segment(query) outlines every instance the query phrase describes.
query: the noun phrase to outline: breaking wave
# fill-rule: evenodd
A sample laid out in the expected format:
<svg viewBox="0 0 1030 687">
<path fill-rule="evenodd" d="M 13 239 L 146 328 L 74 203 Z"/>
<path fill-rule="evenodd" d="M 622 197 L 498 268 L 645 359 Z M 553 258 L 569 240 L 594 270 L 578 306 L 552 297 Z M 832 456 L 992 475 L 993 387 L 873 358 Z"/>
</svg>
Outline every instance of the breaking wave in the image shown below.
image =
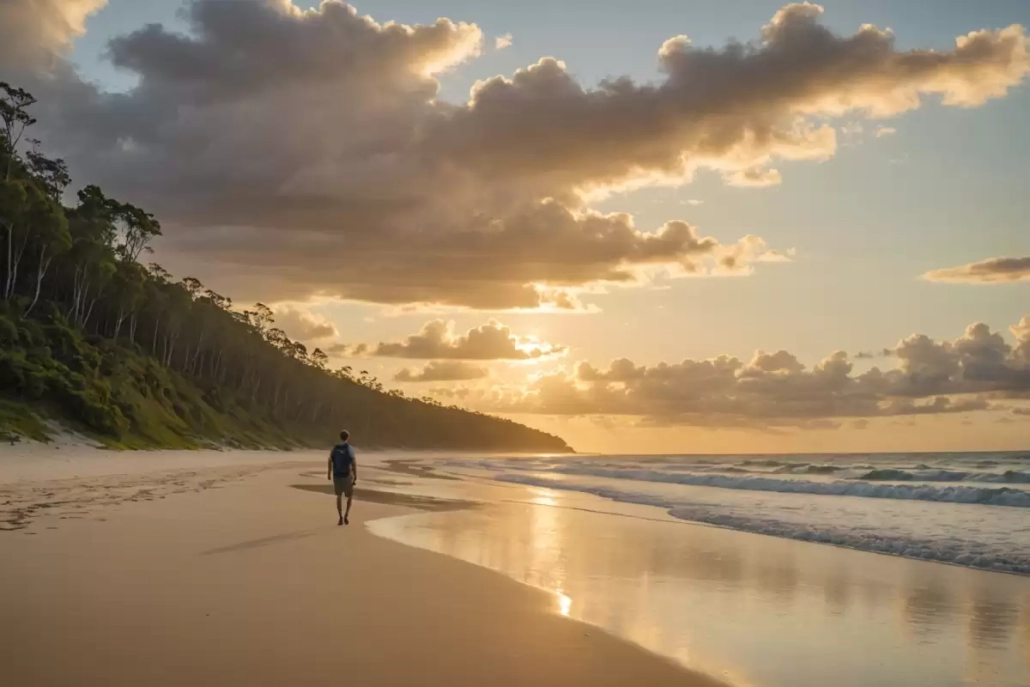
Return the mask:
<svg viewBox="0 0 1030 687">
<path fill-rule="evenodd" d="M 648 482 L 711 487 L 728 489 L 868 498 L 898 499 L 1025 508 L 1030 508 L 1030 491 L 1005 487 L 953 486 L 937 486 L 929 484 L 897 484 L 873 483 L 872 480 L 889 481 L 918 481 L 915 477 L 908 479 L 896 477 L 900 474 L 918 474 L 897 470 L 874 470 L 880 477 L 866 478 L 871 481 L 848 480 L 828 481 L 811 481 L 755 476 L 734 476 L 722 474 L 698 474 L 637 469 L 617 469 L 594 467 L 568 466 L 552 469 L 554 473 Z M 1011 472 L 995 475 L 999 482 L 1030 483 L 1024 479 L 1028 474 Z M 1002 479 L 1013 473 L 1015 478 Z M 890 473 L 895 476 L 881 476 Z"/>
<path fill-rule="evenodd" d="M 741 515 L 727 511 L 716 504 L 695 504 L 673 503 L 657 495 L 637 493 L 607 487 L 550 479 L 540 475 L 503 473 L 494 477 L 500 481 L 587 493 L 621 502 L 660 507 L 677 519 L 759 534 L 803 541 L 833 545 L 865 551 L 994 571 L 1030 575 L 1030 554 L 1019 552 L 1003 552 L 995 545 L 976 540 L 951 537 L 927 540 L 841 526 L 790 522 L 775 519 Z"/>
<path fill-rule="evenodd" d="M 1030 484 L 1030 473 L 1012 470 L 1001 473 L 981 473 L 949 470 L 909 471 L 897 469 L 874 469 L 853 479 L 869 481 L 909 481 L 932 482 L 974 482 L 999 483 Z"/>
</svg>

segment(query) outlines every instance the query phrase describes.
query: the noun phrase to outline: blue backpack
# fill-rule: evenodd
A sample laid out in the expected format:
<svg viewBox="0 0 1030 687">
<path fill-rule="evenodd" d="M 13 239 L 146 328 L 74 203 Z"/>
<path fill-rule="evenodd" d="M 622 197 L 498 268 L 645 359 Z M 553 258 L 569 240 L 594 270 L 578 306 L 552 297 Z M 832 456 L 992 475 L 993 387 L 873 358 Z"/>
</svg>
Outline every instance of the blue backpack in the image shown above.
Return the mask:
<svg viewBox="0 0 1030 687">
<path fill-rule="evenodd" d="M 338 444 L 332 449 L 331 456 L 334 476 L 342 477 L 350 474 L 354 458 L 353 450 L 349 444 Z"/>
</svg>

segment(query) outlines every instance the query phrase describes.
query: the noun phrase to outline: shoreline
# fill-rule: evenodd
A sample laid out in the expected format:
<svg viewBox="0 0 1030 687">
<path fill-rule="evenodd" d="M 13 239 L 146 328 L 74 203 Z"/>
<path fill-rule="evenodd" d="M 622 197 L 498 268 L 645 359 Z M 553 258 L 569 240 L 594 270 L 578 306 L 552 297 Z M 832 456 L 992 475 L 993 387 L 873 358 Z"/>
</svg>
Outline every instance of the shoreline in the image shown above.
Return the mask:
<svg viewBox="0 0 1030 687">
<path fill-rule="evenodd" d="M 501 572 L 532 588 L 549 590 L 564 599 L 563 613 L 638 643 L 688 667 L 739 685 L 761 684 L 768 687 L 902 685 L 933 687 L 966 684 L 963 676 L 977 674 L 987 685 L 1022 686 L 1030 642 L 1030 592 L 1026 578 L 894 556 L 870 556 L 868 552 L 715 527 L 699 527 L 692 522 L 648 516 L 653 507 L 618 503 L 619 512 L 583 508 L 599 497 L 539 489 L 509 500 L 500 489 L 482 485 L 471 492 L 489 497 L 489 505 L 477 510 L 381 520 L 370 525 L 381 535 Z M 873 664 L 862 658 L 871 654 L 881 658 Z M 658 522 L 680 525 L 676 528 L 656 527 Z"/>
<path fill-rule="evenodd" d="M 539 489 L 595 497 L 615 510 L 626 504 L 646 506 L 678 522 L 874 554 L 1023 577 L 1030 576 L 1030 555 L 1015 538 L 1012 551 L 1003 549 L 1004 533 L 1022 530 L 1030 499 L 1025 467 L 990 462 L 994 472 L 974 473 L 974 467 L 907 466 L 910 471 L 897 478 L 859 476 L 869 471 L 885 472 L 865 465 L 853 468 L 844 463 L 829 465 L 834 457 L 825 457 L 815 467 L 801 461 L 761 465 L 761 469 L 738 469 L 735 465 L 714 467 L 706 460 L 695 470 L 664 472 L 661 463 L 629 462 L 627 467 L 592 466 L 590 460 L 570 463 L 543 461 L 526 465 L 489 459 L 456 464 L 452 474 Z M 948 531 L 946 522 L 929 530 L 923 519 L 948 515 L 967 528 L 948 540 L 942 533 Z M 859 521 L 835 518 L 834 510 L 847 507 Z M 895 521 L 890 525 L 877 526 L 877 518 Z M 804 508 L 790 508 L 792 502 L 804 503 Z M 816 515 L 794 516 L 802 511 Z"/>
<path fill-rule="evenodd" d="M 424 684 L 571 685 L 713 685 L 721 684 L 596 627 L 561 617 L 554 609 L 554 597 L 485 568 L 374 535 L 364 523 L 439 509 L 468 508 L 470 502 L 421 498 L 369 488 L 357 499 L 349 528 L 327 524 L 333 505 L 312 461 L 281 465 L 241 466 L 223 481 L 213 481 L 209 470 L 195 470 L 197 480 L 183 483 L 182 471 L 100 477 L 82 486 L 101 495 L 122 489 L 130 497 L 114 503 L 99 499 L 44 508 L 26 531 L 0 532 L 0 550 L 8 564 L 0 573 L 0 599 L 6 621 L 0 633 L 0 658 L 14 683 L 30 686 L 73 681 L 85 685 L 260 684 L 324 684 L 334 678 L 370 685 Z M 26 483 L 5 488 L 32 490 Z"/>
</svg>

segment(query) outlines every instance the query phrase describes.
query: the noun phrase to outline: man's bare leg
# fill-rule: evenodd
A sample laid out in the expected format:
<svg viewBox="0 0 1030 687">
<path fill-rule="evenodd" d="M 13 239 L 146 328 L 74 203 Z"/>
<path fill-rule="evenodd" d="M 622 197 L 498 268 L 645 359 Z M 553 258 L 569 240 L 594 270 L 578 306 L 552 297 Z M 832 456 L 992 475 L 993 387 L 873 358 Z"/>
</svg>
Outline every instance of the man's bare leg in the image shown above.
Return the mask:
<svg viewBox="0 0 1030 687">
<path fill-rule="evenodd" d="M 346 510 L 343 516 L 343 524 L 349 524 L 349 514 L 351 507 L 353 496 L 348 496 L 346 506 Z"/>
<path fill-rule="evenodd" d="M 336 505 L 339 517 L 338 525 L 343 525 L 345 520 L 342 511 L 342 495 L 337 493 L 336 498 Z M 349 510 L 349 499 L 348 501 L 348 512 Z"/>
</svg>

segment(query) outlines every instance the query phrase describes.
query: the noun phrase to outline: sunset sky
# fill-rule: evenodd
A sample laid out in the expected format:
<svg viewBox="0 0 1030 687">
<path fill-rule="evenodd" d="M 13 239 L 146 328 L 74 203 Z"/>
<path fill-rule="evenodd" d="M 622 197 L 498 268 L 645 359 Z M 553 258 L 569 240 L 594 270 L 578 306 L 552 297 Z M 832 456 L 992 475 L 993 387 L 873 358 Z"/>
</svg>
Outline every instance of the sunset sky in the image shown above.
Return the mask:
<svg viewBox="0 0 1030 687">
<path fill-rule="evenodd" d="M 1030 132 L 1029 2 L 784 2 L 668 0 L 493 3 L 450 0 L 369 1 L 356 6 L 283 0 L 13 0 L 0 7 L 0 79 L 25 86 L 39 97 L 37 135 L 48 151 L 67 158 L 77 184 L 94 183 L 157 214 L 165 229 L 154 258 L 178 276 L 194 276 L 244 306 L 259 300 L 273 307 L 286 333 L 402 391 L 499 414 L 560 435 L 581 451 L 726 452 L 1004 449 L 1030 447 Z"/>
</svg>

